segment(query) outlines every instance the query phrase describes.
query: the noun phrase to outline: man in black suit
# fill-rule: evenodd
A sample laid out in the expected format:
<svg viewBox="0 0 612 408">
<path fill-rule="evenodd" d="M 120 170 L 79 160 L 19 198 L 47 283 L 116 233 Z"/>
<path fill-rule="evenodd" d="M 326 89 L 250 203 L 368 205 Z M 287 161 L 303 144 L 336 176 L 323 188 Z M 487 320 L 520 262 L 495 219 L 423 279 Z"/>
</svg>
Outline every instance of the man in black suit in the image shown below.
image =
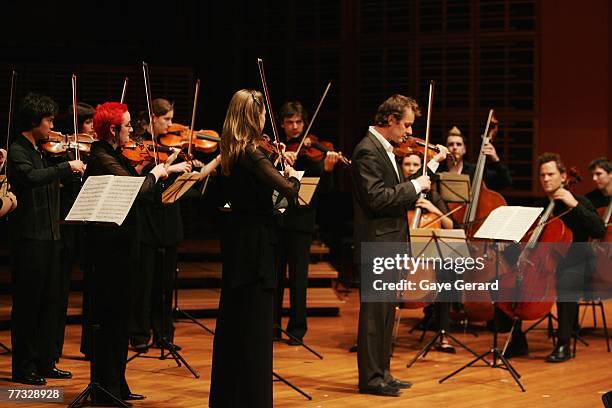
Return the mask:
<svg viewBox="0 0 612 408">
<path fill-rule="evenodd" d="M 396 94 L 389 98 L 379 106 L 375 119 L 375 125 L 370 127 L 366 135 L 354 149 L 352 161 L 352 170 L 354 209 L 354 236 L 355 258 L 359 264 L 361 260 L 361 244 L 368 242 L 409 242 L 409 233 L 405 211 L 417 200 L 419 193 L 430 188 L 429 176 L 421 176 L 413 180 L 407 181 L 398 167 L 393 151 L 393 146 L 412 134 L 412 125 L 416 117 L 421 116 L 418 104 L 411 98 Z M 395 308 L 395 302 L 368 302 L 362 301 L 360 307 L 358 337 L 359 391 L 363 393 L 387 396 L 399 396 L 401 389 L 409 388 L 411 384 L 394 378 L 390 373 L 391 342 Z"/>
</svg>

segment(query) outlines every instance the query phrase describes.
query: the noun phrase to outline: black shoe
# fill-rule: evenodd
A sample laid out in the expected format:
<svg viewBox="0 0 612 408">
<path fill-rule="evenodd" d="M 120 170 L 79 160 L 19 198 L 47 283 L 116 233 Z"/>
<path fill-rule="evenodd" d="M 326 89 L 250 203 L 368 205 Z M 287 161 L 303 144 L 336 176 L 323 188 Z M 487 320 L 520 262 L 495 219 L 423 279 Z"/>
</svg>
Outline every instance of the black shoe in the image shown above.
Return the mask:
<svg viewBox="0 0 612 408">
<path fill-rule="evenodd" d="M 12 380 L 19 383 L 31 385 L 45 385 L 46 383 L 45 378 L 41 376 L 34 372 L 32 372 L 22 375 L 13 375 Z"/>
<path fill-rule="evenodd" d="M 559 362 L 563 362 L 569 360 L 571 357 L 570 344 L 568 342 L 563 344 L 559 344 L 553 351 L 546 359 L 546 362 L 556 363 Z"/>
<path fill-rule="evenodd" d="M 454 354 L 456 353 L 455 347 L 450 344 L 445 342 L 436 342 L 434 346 L 434 349 L 439 352 Z"/>
<path fill-rule="evenodd" d="M 399 380 L 400 379 L 393 378 L 388 384 L 388 386 L 398 389 L 406 389 L 411 388 L 413 384 L 411 382 Z"/>
<path fill-rule="evenodd" d="M 42 372 L 43 377 L 47 378 L 58 379 L 68 379 L 72 378 L 72 373 L 68 371 L 58 369 L 57 367 L 53 366 L 53 367 L 46 371 Z"/>
<path fill-rule="evenodd" d="M 507 359 L 515 357 L 519 357 L 528 355 L 529 353 L 528 345 L 525 333 L 520 331 L 512 334 L 511 340 L 504 352 L 503 356 Z"/>
<path fill-rule="evenodd" d="M 145 396 L 140 394 L 130 393 L 129 394 L 123 395 L 122 395 L 121 399 L 125 401 L 134 400 L 143 400 L 147 397 Z"/>
<path fill-rule="evenodd" d="M 364 394 L 368 394 L 382 396 L 395 397 L 399 397 L 401 393 L 398 388 L 395 388 L 383 383 L 382 383 L 377 386 L 371 386 L 359 388 L 359 393 Z"/>
<path fill-rule="evenodd" d="M 349 352 L 352 353 L 356 353 L 358 351 L 358 347 L 357 344 L 354 344 L 354 345 L 350 347 Z"/>
</svg>

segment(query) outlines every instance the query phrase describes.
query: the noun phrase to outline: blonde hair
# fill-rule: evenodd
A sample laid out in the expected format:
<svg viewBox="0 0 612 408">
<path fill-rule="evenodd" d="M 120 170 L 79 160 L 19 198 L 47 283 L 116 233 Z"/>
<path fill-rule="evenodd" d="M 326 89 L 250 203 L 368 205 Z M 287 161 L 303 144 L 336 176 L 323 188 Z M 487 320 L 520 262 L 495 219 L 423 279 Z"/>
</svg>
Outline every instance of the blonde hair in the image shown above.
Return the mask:
<svg viewBox="0 0 612 408">
<path fill-rule="evenodd" d="M 233 165 L 245 150 L 249 144 L 258 145 L 263 136 L 262 129 L 260 125 L 260 114 L 264 108 L 264 102 L 262 93 L 255 90 L 242 89 L 236 92 L 230 101 L 223 127 L 221 139 L 221 162 L 222 172 L 225 176 L 229 176 Z"/>
</svg>

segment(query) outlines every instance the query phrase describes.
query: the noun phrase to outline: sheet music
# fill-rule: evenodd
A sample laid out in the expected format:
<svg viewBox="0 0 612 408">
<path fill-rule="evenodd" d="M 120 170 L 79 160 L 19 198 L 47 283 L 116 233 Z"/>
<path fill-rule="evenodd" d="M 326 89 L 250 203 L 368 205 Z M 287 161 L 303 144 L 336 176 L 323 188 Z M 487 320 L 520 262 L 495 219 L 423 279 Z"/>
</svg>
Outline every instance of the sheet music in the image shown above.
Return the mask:
<svg viewBox="0 0 612 408">
<path fill-rule="evenodd" d="M 92 176 L 87 179 L 82 188 L 66 219 L 68 221 L 110 222 L 121 225 L 125 219 L 146 177 L 139 177 L 106 175 L 104 176 Z"/>
<path fill-rule="evenodd" d="M 66 218 L 67 221 L 84 221 L 91 220 L 94 216 L 102 203 L 105 193 L 111 184 L 114 176 L 110 175 L 102 176 L 89 177 L 85 182 L 79 193 L 79 194 Z"/>
<path fill-rule="evenodd" d="M 516 242 L 520 241 L 545 208 L 538 207 L 506 206 L 502 206 L 493 210 L 473 237 L 477 238 L 492 239 L 513 241 Z"/>
<path fill-rule="evenodd" d="M 121 225 L 125 219 L 146 177 L 118 176 L 114 176 L 111 187 L 107 190 L 103 204 L 99 208 L 95 217 L 94 221 L 105 222 L 112 222 Z"/>
</svg>

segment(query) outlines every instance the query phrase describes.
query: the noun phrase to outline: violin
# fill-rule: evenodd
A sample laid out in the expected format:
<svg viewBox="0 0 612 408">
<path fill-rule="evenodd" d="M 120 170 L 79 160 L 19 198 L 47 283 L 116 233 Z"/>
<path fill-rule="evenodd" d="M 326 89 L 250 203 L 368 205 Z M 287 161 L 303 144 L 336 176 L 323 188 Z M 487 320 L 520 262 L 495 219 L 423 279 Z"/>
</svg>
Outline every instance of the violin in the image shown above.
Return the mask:
<svg viewBox="0 0 612 408">
<path fill-rule="evenodd" d="M 158 137 L 159 143 L 163 146 L 181 148 L 187 148 L 189 144 L 190 128 L 187 126 L 176 123 L 171 124 L 165 134 Z M 217 147 L 221 140 L 218 133 L 213 130 L 193 130 L 193 148 L 203 153 L 211 153 L 217 150 Z"/>
<path fill-rule="evenodd" d="M 123 157 L 125 158 L 134 166 L 141 164 L 146 161 L 155 161 L 154 151 L 157 153 L 157 162 L 167 162 L 176 152 L 174 148 L 158 145 L 154 147 L 152 141 L 146 140 L 139 142 L 130 139 L 130 141 L 121 148 Z M 177 157 L 181 157 L 184 161 L 188 159 L 186 154 L 183 152 L 179 152 Z"/>
<path fill-rule="evenodd" d="M 317 136 L 311 134 L 306 136 L 303 143 L 303 148 L 299 150 L 298 156 L 305 157 L 314 162 L 319 162 L 324 159 L 329 151 L 335 151 L 332 142 L 319 140 Z M 294 139 L 287 141 L 287 151 L 295 151 L 299 148 L 300 142 L 299 138 L 294 138 Z M 339 161 L 347 165 L 351 165 L 351 161 L 339 152 Z"/>
<path fill-rule="evenodd" d="M 90 151 L 91 145 L 95 140 L 93 136 L 83 133 L 78 133 L 76 136 L 76 141 L 74 135 L 64 135 L 60 132 L 50 131 L 47 138 L 40 141 L 42 149 L 52 156 L 62 156 L 72 149 L 78 148 L 79 152 L 88 155 Z"/>
<path fill-rule="evenodd" d="M 423 161 L 427 162 L 433 158 L 436 154 L 441 153 L 439 149 L 436 145 L 430 144 L 426 144 L 425 140 L 412 136 L 408 136 L 404 141 L 394 148 L 394 152 L 395 156 L 402 158 L 409 155 L 414 154 L 420 154 L 421 156 L 424 154 L 425 146 L 427 145 L 428 155 L 427 159 Z"/>
</svg>

